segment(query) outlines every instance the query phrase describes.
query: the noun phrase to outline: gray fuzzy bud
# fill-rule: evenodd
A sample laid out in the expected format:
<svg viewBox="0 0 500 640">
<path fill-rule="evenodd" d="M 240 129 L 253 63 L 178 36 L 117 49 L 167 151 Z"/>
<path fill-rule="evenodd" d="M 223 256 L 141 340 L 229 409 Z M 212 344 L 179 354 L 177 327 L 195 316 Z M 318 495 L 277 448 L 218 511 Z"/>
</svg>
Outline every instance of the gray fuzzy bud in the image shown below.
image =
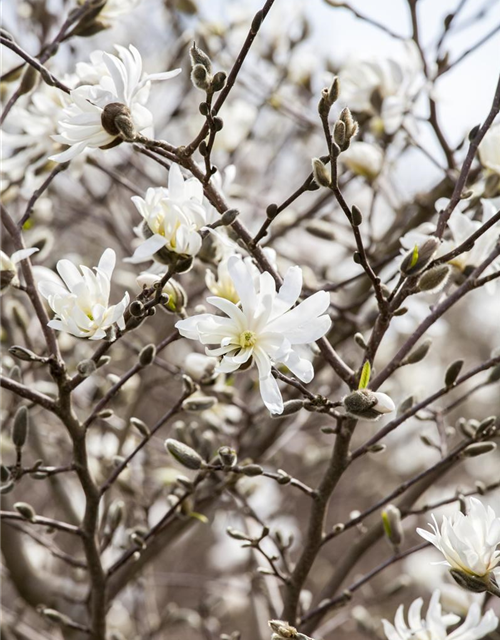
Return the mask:
<svg viewBox="0 0 500 640">
<path fill-rule="evenodd" d="M 410 395 L 403 401 L 399 407 L 398 411 L 398 415 L 401 415 L 405 413 L 412 408 L 412 407 L 414 403 L 414 399 L 413 395 Z"/>
<path fill-rule="evenodd" d="M 29 427 L 29 417 L 28 408 L 23 405 L 17 411 L 14 417 L 12 432 L 12 440 L 17 450 L 18 449 L 22 449 L 26 441 Z"/>
<path fill-rule="evenodd" d="M 304 406 L 304 401 L 299 399 L 293 399 L 285 402 L 284 405 L 283 412 L 280 414 L 271 414 L 271 417 L 275 419 L 279 419 L 293 414 L 301 410 Z"/>
<path fill-rule="evenodd" d="M 184 400 L 182 406 L 183 410 L 190 412 L 196 412 L 194 413 L 205 411 L 210 409 L 217 404 L 217 398 L 210 396 L 194 396 Z"/>
<path fill-rule="evenodd" d="M 206 92 L 210 90 L 211 86 L 212 78 L 206 67 L 200 64 L 196 64 L 192 69 L 191 78 L 193 85 L 197 88 Z"/>
<path fill-rule="evenodd" d="M 226 73 L 222 71 L 218 71 L 220 72 L 215 73 L 213 77 L 212 84 L 212 88 L 214 92 L 218 92 L 218 91 L 222 90 L 225 85 L 227 77 Z"/>
<path fill-rule="evenodd" d="M 129 307 L 129 311 L 132 316 L 135 317 L 139 318 L 143 316 L 144 312 L 144 307 L 143 303 L 137 300 L 133 300 L 135 301 L 132 301 Z"/>
<path fill-rule="evenodd" d="M 91 374 L 95 372 L 97 367 L 95 361 L 91 359 L 86 359 L 80 362 L 79 362 L 77 366 L 77 370 L 80 375 L 85 378 L 89 377 Z"/>
<path fill-rule="evenodd" d="M 257 476 L 262 474 L 264 470 L 260 465 L 254 464 L 249 464 L 238 468 L 238 471 L 243 475 L 251 477 Z"/>
<path fill-rule="evenodd" d="M 445 385 L 447 388 L 452 387 L 455 383 L 462 369 L 464 363 L 464 359 L 458 359 L 449 365 L 445 375 Z"/>
<path fill-rule="evenodd" d="M 200 469 L 204 462 L 200 455 L 195 450 L 181 442 L 173 439 L 166 439 L 165 446 L 168 452 L 181 464 L 187 468 L 194 470 Z"/>
<path fill-rule="evenodd" d="M 156 356 L 156 346 L 153 344 L 149 344 L 142 348 L 139 354 L 139 362 L 142 367 L 148 366 L 152 364 Z"/>
<path fill-rule="evenodd" d="M 236 219 L 240 212 L 236 209 L 229 209 L 223 213 L 221 217 L 221 224 L 224 226 L 228 226 L 232 224 Z"/>
<path fill-rule="evenodd" d="M 428 353 L 432 344 L 432 339 L 427 339 L 423 342 L 406 357 L 402 362 L 402 366 L 405 365 L 418 363 L 424 359 Z"/>
<path fill-rule="evenodd" d="M 127 140 L 132 140 L 136 137 L 136 133 L 130 110 L 125 104 L 114 102 L 105 106 L 101 115 L 101 122 L 102 126 L 107 133 L 113 136 L 121 136 Z"/>
<path fill-rule="evenodd" d="M 334 124 L 334 129 L 333 138 L 336 144 L 342 149 L 345 144 L 346 140 L 346 126 L 344 122 L 339 120 Z"/>
<path fill-rule="evenodd" d="M 354 416 L 360 416 L 370 415 L 378 401 L 374 393 L 367 389 L 362 389 L 354 392 L 344 398 L 343 403 L 347 411 Z M 378 416 L 377 412 L 374 413 Z"/>
<path fill-rule="evenodd" d="M 242 541 L 252 541 L 252 537 L 248 535 L 243 532 L 233 528 L 234 527 L 228 527 L 226 528 L 226 532 L 231 538 Z"/>
<path fill-rule="evenodd" d="M 417 284 L 419 291 L 424 292 L 432 293 L 440 291 L 448 282 L 451 272 L 451 266 L 447 264 L 441 264 L 433 267 L 421 275 Z"/>
<path fill-rule="evenodd" d="M 218 451 L 218 455 L 222 465 L 225 467 L 232 467 L 236 465 L 237 459 L 237 454 L 235 450 L 227 446 L 221 446 Z"/>
<path fill-rule="evenodd" d="M 490 416 L 481 421 L 476 430 L 475 436 L 476 438 L 491 437 L 495 433 L 496 429 L 496 420 L 497 420 L 496 416 Z"/>
<path fill-rule="evenodd" d="M 37 361 L 41 358 L 32 351 L 24 347 L 17 345 L 13 345 L 15 346 L 10 347 L 8 351 L 14 357 L 20 360 L 25 361 Z"/>
<path fill-rule="evenodd" d="M 208 55 L 202 50 L 193 42 L 189 54 L 190 54 L 191 62 L 193 67 L 200 65 L 205 68 L 210 75 L 212 71 L 212 64 L 210 59 Z"/>
<path fill-rule="evenodd" d="M 316 183 L 320 186 L 329 187 L 331 183 L 331 177 L 330 173 L 325 165 L 320 158 L 312 158 L 312 166 L 313 176 Z"/>
</svg>

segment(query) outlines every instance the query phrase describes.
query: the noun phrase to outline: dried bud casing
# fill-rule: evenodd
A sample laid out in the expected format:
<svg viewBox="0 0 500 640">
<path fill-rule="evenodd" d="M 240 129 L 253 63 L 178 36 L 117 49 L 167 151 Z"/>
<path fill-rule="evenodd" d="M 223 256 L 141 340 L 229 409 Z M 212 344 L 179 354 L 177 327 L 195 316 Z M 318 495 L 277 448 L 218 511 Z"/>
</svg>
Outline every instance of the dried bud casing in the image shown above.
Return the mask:
<svg viewBox="0 0 500 640">
<path fill-rule="evenodd" d="M 388 539 L 394 546 L 398 546 L 402 543 L 404 535 L 401 518 L 401 511 L 395 506 L 390 503 L 382 513 L 382 520 L 385 533 Z"/>
<path fill-rule="evenodd" d="M 331 176 L 329 171 L 326 166 L 321 160 L 320 158 L 312 158 L 312 168 L 313 176 L 315 181 L 319 186 L 328 187 L 331 185 Z"/>
<path fill-rule="evenodd" d="M 431 236 L 420 248 L 417 244 L 414 249 L 408 252 L 402 262 L 400 268 L 402 274 L 408 277 L 409 276 L 417 275 L 425 269 L 432 259 L 437 250 L 440 245 L 440 239 Z"/>
<path fill-rule="evenodd" d="M 113 136 L 121 136 L 128 140 L 134 140 L 136 133 L 130 110 L 125 104 L 116 102 L 106 105 L 101 115 L 101 124 L 106 132 Z"/>
<path fill-rule="evenodd" d="M 139 354 L 139 363 L 143 368 L 152 364 L 156 356 L 156 346 L 153 344 L 149 344 L 142 348 Z"/>
<path fill-rule="evenodd" d="M 17 450 L 21 450 L 26 441 L 29 427 L 29 415 L 27 406 L 21 405 L 14 416 L 12 432 L 12 440 Z"/>
<path fill-rule="evenodd" d="M 166 439 L 165 446 L 168 452 L 181 464 L 185 467 L 194 470 L 199 470 L 204 463 L 204 462 L 200 455 L 193 449 L 183 443 L 173 439 Z"/>
<path fill-rule="evenodd" d="M 447 264 L 441 264 L 433 267 L 421 275 L 417 284 L 419 291 L 424 292 L 432 293 L 440 291 L 448 282 L 451 272 L 451 266 Z"/>
</svg>

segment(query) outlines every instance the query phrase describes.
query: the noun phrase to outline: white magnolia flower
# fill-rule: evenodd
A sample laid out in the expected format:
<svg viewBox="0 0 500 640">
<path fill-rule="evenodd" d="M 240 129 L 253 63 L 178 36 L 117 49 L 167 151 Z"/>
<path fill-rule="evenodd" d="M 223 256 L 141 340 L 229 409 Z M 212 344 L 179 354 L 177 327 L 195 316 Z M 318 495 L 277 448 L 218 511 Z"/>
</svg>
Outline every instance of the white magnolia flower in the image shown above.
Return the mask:
<svg viewBox="0 0 500 640">
<path fill-rule="evenodd" d="M 170 168 L 168 180 L 168 188 L 151 188 L 147 190 L 145 199 L 138 196 L 132 197 L 132 201 L 144 219 L 142 233 L 147 239 L 138 246 L 131 258 L 126 258 L 127 262 L 138 263 L 152 259 L 155 253 L 165 248 L 169 251 L 182 255 L 195 256 L 201 248 L 202 240 L 199 231 L 215 220 L 215 212 L 212 206 L 204 203 L 203 188 L 201 183 L 195 178 L 184 179 L 178 166 L 174 164 Z"/>
<path fill-rule="evenodd" d="M 117 305 L 109 305 L 111 277 L 115 266 L 116 258 L 115 252 L 109 248 L 104 251 L 94 272 L 85 266 L 80 266 L 81 273 L 75 265 L 68 260 L 60 260 L 57 264 L 57 270 L 66 286 L 56 283 L 52 280 L 43 280 L 38 283 L 39 292 L 48 300 L 49 305 L 56 315 L 48 324 L 54 329 L 66 332 L 78 337 L 96 340 L 106 337 L 106 330 L 116 323 L 120 329 L 124 329 L 125 324 L 123 315 L 129 303 L 129 296 L 127 292 Z"/>
<path fill-rule="evenodd" d="M 418 528 L 417 533 L 430 542 L 443 553 L 445 560 L 441 563 L 447 565 L 453 569 L 479 578 L 487 577 L 493 571 L 500 561 L 500 520 L 491 507 L 485 507 L 477 498 L 470 498 L 470 510 L 467 515 L 457 511 L 450 519 L 443 515 L 443 521 L 440 529 L 433 514 L 433 524 L 428 523 L 434 533 Z"/>
<path fill-rule="evenodd" d="M 107 0 L 98 15 L 98 20 L 106 24 L 111 23 L 118 18 L 129 13 L 139 5 L 142 0 Z M 80 4 L 84 4 L 82 0 L 80 0 Z"/>
<path fill-rule="evenodd" d="M 17 264 L 21 261 L 27 258 L 40 250 L 37 248 L 30 248 L 28 249 L 22 249 L 15 252 L 9 257 L 6 253 L 0 250 L 0 290 L 11 284 L 15 285 L 19 283 L 17 275 Z"/>
<path fill-rule="evenodd" d="M 381 172 L 384 158 L 382 150 L 378 146 L 360 141 L 353 141 L 347 150 L 341 154 L 340 158 L 353 173 L 365 177 L 370 181 L 375 179 Z"/>
<path fill-rule="evenodd" d="M 488 130 L 480 144 L 478 149 L 480 161 L 485 168 L 499 175 L 500 175 L 500 122 Z"/>
<path fill-rule="evenodd" d="M 129 108 L 136 131 L 142 132 L 152 126 L 153 118 L 149 110 L 144 106 L 149 96 L 151 81 L 169 79 L 181 73 L 180 69 L 158 74 L 143 74 L 141 55 L 134 46 L 130 45 L 128 50 L 120 45 L 115 45 L 118 56 L 101 51 L 94 51 L 90 57 L 92 65 L 77 66 L 77 72 L 81 79 L 87 73 L 87 80 L 95 81 L 95 84 L 84 84 L 71 91 L 70 97 L 71 102 L 64 110 L 59 123 L 60 135 L 53 137 L 56 141 L 70 146 L 67 150 L 50 158 L 58 162 L 65 162 L 73 159 L 85 149 L 102 147 L 112 144 L 119 135 L 113 135 L 104 129 L 101 118 L 105 107 L 113 103 L 120 103 Z M 90 66 L 94 67 L 92 73 L 88 72 Z"/>
<path fill-rule="evenodd" d="M 423 603 L 423 599 L 419 598 L 412 603 L 409 609 L 407 626 L 404 617 L 404 606 L 400 605 L 396 614 L 394 625 L 386 620 L 382 620 L 385 634 L 388 640 L 479 640 L 497 628 L 498 620 L 493 611 L 489 610 L 483 617 L 478 603 L 472 604 L 462 625 L 449 634 L 447 628 L 460 622 L 460 617 L 454 614 L 447 614 L 443 615 L 440 602 L 440 590 L 435 590 L 430 600 L 425 620 L 420 616 Z"/>
<path fill-rule="evenodd" d="M 339 74 L 342 90 L 342 98 L 353 112 L 364 112 L 376 117 L 383 130 L 389 134 L 394 134 L 403 122 L 405 115 L 410 109 L 414 99 L 423 84 L 422 62 L 415 44 L 407 40 L 404 51 L 400 56 L 374 59 L 354 59 L 345 66 Z M 377 96 L 380 106 L 375 106 L 374 96 Z"/>
<path fill-rule="evenodd" d="M 224 317 L 206 313 L 179 321 L 176 326 L 184 337 L 197 340 L 207 345 L 219 345 L 212 349 L 205 349 L 208 355 L 223 356 L 217 371 L 223 373 L 232 373 L 253 358 L 259 371 L 260 392 L 266 407 L 273 413 L 281 414 L 283 410 L 283 400 L 277 383 L 271 372 L 272 364 L 283 363 L 303 382 L 310 382 L 314 374 L 312 364 L 298 354 L 297 346 L 311 343 L 322 337 L 330 329 L 331 319 L 326 314 L 330 301 L 328 293 L 322 291 L 316 293 L 292 309 L 300 295 L 302 284 L 302 270 L 298 267 L 289 267 L 279 292 L 271 275 L 267 272 L 260 274 L 257 286 L 251 268 L 238 256 L 233 256 L 228 262 L 228 269 L 241 302 L 241 308 L 224 298 L 210 297 L 206 300 L 229 317 Z"/>
</svg>

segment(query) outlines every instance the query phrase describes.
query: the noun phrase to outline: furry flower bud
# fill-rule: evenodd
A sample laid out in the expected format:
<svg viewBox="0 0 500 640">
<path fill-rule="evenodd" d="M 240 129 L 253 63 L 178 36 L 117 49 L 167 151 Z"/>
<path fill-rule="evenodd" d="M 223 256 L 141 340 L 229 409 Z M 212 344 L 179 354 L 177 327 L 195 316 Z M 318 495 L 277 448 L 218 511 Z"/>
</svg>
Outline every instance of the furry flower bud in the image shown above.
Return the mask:
<svg viewBox="0 0 500 640">
<path fill-rule="evenodd" d="M 320 186 L 329 187 L 331 183 L 331 176 L 325 164 L 318 158 L 312 158 L 312 166 L 313 176 L 316 183 Z"/>
<path fill-rule="evenodd" d="M 165 446 L 168 452 L 181 464 L 185 467 L 194 470 L 200 469 L 204 462 L 200 455 L 195 450 L 181 442 L 173 439 L 166 439 Z"/>
<path fill-rule="evenodd" d="M 395 506 L 390 503 L 382 513 L 382 520 L 385 533 L 389 541 L 396 547 L 402 543 L 404 535 L 401 520 L 401 511 Z"/>
<path fill-rule="evenodd" d="M 23 405 L 17 411 L 14 417 L 12 433 L 12 439 L 16 449 L 20 450 L 24 445 L 27 438 L 29 426 L 29 417 L 28 408 Z"/>
<path fill-rule="evenodd" d="M 378 420 L 383 414 L 391 412 L 395 410 L 395 405 L 391 398 L 385 394 L 380 392 L 374 392 L 368 389 L 359 389 L 344 398 L 343 403 L 346 410 L 350 415 L 361 419 L 373 421 Z"/>
<path fill-rule="evenodd" d="M 440 239 L 432 237 L 423 243 L 421 247 L 415 245 L 414 249 L 408 252 L 401 263 L 400 269 L 402 274 L 406 276 L 411 276 L 416 275 L 423 271 L 431 261 L 440 244 Z"/>
</svg>

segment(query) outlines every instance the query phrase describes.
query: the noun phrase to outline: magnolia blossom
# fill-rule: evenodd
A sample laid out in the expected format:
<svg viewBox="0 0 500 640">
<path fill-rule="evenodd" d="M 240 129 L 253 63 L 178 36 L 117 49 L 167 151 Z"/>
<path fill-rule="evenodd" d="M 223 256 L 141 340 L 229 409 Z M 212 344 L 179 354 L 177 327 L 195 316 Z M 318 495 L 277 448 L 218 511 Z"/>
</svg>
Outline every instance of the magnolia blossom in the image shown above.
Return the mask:
<svg viewBox="0 0 500 640">
<path fill-rule="evenodd" d="M 111 23 L 118 18 L 129 13 L 139 5 L 142 0 L 107 0 L 98 15 L 98 20 L 106 24 Z M 80 4 L 84 4 L 82 0 L 80 0 Z"/>
<path fill-rule="evenodd" d="M 402 123 L 405 115 L 410 108 L 415 97 L 423 84 L 422 63 L 417 47 L 413 42 L 409 41 L 405 43 L 404 52 L 398 57 L 359 59 L 354 59 L 344 66 L 339 76 L 342 88 L 342 98 L 353 111 L 367 113 L 378 118 L 374 126 L 378 128 L 377 121 L 386 133 L 391 134 L 395 133 Z"/>
<path fill-rule="evenodd" d="M 292 309 L 299 298 L 302 286 L 302 270 L 298 267 L 289 267 L 279 292 L 271 275 L 266 272 L 260 274 L 256 284 L 252 269 L 238 256 L 232 256 L 228 262 L 228 271 L 241 302 L 241 307 L 222 297 L 210 297 L 206 300 L 229 317 L 205 313 L 177 322 L 176 326 L 184 337 L 199 341 L 206 345 L 219 345 L 215 348 L 206 350 L 207 355 L 223 356 L 216 372 L 227 373 L 234 372 L 241 366 L 254 360 L 259 372 L 260 392 L 265 405 L 272 413 L 279 414 L 283 412 L 283 400 L 277 383 L 271 372 L 274 364 L 283 363 L 303 382 L 310 382 L 314 374 L 312 364 L 299 354 L 297 346 L 311 343 L 322 337 L 330 329 L 331 319 L 326 313 L 330 302 L 329 293 L 321 291 L 316 293 Z"/>
<path fill-rule="evenodd" d="M 480 144 L 478 149 L 480 161 L 484 167 L 494 173 L 500 175 L 500 122 L 488 130 Z"/>
<path fill-rule="evenodd" d="M 94 272 L 85 266 L 80 266 L 81 273 L 75 265 L 68 260 L 60 260 L 57 264 L 57 270 L 65 285 L 55 283 L 53 280 L 43 280 L 38 283 L 39 292 L 48 300 L 49 305 L 56 315 L 48 324 L 51 328 L 69 333 L 77 337 L 88 338 L 92 340 L 98 340 L 106 337 L 106 331 L 116 323 L 120 329 L 125 329 L 124 314 L 129 302 L 129 296 L 127 292 L 117 305 L 109 305 L 111 277 L 115 266 L 116 258 L 115 252 L 109 248 L 104 251 Z"/>
<path fill-rule="evenodd" d="M 154 254 L 165 248 L 170 252 L 183 255 L 193 256 L 197 254 L 201 248 L 202 240 L 199 231 L 215 220 L 215 212 L 212 206 L 204 204 L 203 186 L 195 177 L 184 180 L 179 167 L 175 164 L 170 167 L 168 182 L 168 188 L 149 188 L 144 199 L 138 196 L 131 197 L 134 204 L 143 218 L 142 234 L 146 237 L 145 241 L 137 247 L 132 257 L 125 260 L 134 263 L 139 263 L 153 258 Z"/>
<path fill-rule="evenodd" d="M 361 141 L 356 141 L 351 143 L 348 149 L 341 154 L 340 158 L 353 173 L 365 177 L 370 181 L 375 179 L 381 172 L 384 158 L 383 153 L 379 147 L 373 144 L 369 144 Z"/>
<path fill-rule="evenodd" d="M 433 514 L 433 524 L 428 523 L 434 533 L 418 528 L 416 532 L 441 551 L 446 560 L 441 563 L 447 565 L 453 569 L 477 577 L 486 577 L 493 571 L 500 561 L 500 520 L 491 507 L 485 507 L 477 498 L 470 498 L 470 510 L 466 516 L 460 512 L 455 513 L 451 518 L 443 517 L 443 521 L 440 529 Z"/>
<path fill-rule="evenodd" d="M 449 634 L 447 628 L 460 622 L 460 617 L 454 614 L 447 614 L 443 615 L 440 602 L 440 591 L 435 589 L 430 601 L 425 620 L 420 616 L 423 603 L 423 599 L 419 598 L 412 603 L 409 609 L 407 626 L 404 617 L 404 606 L 400 605 L 396 614 L 394 625 L 386 620 L 382 620 L 384 631 L 388 640 L 479 640 L 497 628 L 498 619 L 491 609 L 483 617 L 478 603 L 472 604 L 462 625 Z"/>
<path fill-rule="evenodd" d="M 0 250 L 0 290 L 5 288 L 10 284 L 18 285 L 17 268 L 17 264 L 21 261 L 27 258 L 40 250 L 37 248 L 30 248 L 28 249 L 22 249 L 15 252 L 9 257 L 6 253 Z"/>
<path fill-rule="evenodd" d="M 110 133 L 103 127 L 102 116 L 106 105 L 119 103 L 126 106 L 130 111 L 135 129 L 140 132 L 152 126 L 153 118 L 149 110 L 144 106 L 148 98 L 152 80 L 164 80 L 174 77 L 180 73 L 180 69 L 158 74 L 143 74 L 141 55 L 134 46 L 130 45 L 128 50 L 120 45 L 115 45 L 118 56 L 101 51 L 94 51 L 90 57 L 92 65 L 83 65 L 77 66 L 77 73 L 81 78 L 88 74 L 86 79 L 95 83 L 82 85 L 71 91 L 70 98 L 72 102 L 64 109 L 59 124 L 60 134 L 53 137 L 57 141 L 70 147 L 61 153 L 51 157 L 54 161 L 63 162 L 71 160 L 87 148 L 104 147 L 110 145 L 118 138 L 117 134 Z M 92 73 L 87 67 L 93 67 Z"/>
</svg>

